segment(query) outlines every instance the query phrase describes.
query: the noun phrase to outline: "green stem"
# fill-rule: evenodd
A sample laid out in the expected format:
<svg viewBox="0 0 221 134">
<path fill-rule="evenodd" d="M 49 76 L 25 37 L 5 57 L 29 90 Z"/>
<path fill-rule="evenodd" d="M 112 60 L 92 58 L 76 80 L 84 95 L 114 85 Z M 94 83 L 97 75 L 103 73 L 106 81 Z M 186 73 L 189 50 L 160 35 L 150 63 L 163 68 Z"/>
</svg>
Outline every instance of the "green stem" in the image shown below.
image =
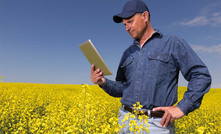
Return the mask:
<svg viewBox="0 0 221 134">
<path fill-rule="evenodd" d="M 84 84 L 84 104 L 83 117 L 83 125 L 82 126 L 83 130 L 83 134 L 84 134 L 84 128 L 85 120 L 85 116 L 86 102 L 86 86 Z"/>
</svg>

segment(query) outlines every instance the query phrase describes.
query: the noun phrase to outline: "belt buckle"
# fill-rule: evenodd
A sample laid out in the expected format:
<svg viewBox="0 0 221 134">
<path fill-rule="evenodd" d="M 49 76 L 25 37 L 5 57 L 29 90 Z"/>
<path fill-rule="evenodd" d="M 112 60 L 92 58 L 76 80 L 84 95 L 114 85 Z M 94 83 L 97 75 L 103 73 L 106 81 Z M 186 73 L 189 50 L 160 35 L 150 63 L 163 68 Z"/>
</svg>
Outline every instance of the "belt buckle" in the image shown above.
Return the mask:
<svg viewBox="0 0 221 134">
<path fill-rule="evenodd" d="M 146 116 L 147 115 L 150 119 L 151 115 L 151 110 L 147 109 L 142 109 L 142 110 Z"/>
<path fill-rule="evenodd" d="M 125 105 L 122 105 L 122 106 L 125 111 Z"/>
<path fill-rule="evenodd" d="M 150 119 L 151 117 L 151 110 L 148 109 L 147 111 L 147 115 Z"/>
</svg>

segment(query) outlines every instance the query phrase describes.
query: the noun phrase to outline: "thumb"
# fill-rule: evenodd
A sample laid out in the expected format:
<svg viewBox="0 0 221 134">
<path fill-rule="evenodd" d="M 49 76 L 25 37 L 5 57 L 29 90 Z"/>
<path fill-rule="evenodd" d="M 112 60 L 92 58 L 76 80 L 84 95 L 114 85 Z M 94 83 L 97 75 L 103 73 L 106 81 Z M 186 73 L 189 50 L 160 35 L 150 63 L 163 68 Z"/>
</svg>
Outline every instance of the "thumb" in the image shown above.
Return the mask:
<svg viewBox="0 0 221 134">
<path fill-rule="evenodd" d="M 92 74 L 95 70 L 95 66 L 96 65 L 92 64 L 91 68 L 91 72 Z"/>
<path fill-rule="evenodd" d="M 164 111 L 164 107 L 155 107 L 157 108 L 153 108 L 153 111 Z"/>
</svg>

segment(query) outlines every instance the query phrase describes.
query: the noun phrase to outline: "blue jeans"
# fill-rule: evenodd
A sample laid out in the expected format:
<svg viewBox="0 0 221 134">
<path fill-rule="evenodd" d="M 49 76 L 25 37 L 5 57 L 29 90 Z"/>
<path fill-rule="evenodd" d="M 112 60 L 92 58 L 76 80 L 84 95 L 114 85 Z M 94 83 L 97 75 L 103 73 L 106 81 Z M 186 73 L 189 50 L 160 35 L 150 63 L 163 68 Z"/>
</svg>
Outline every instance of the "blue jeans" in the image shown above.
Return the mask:
<svg viewBox="0 0 221 134">
<path fill-rule="evenodd" d="M 149 133 L 145 132 L 147 131 L 142 131 L 141 129 L 141 133 L 143 134 L 143 133 L 145 134 L 175 134 L 175 128 L 174 124 L 172 125 L 170 124 L 166 127 L 161 127 L 160 122 L 161 122 L 161 118 L 157 118 L 151 117 L 152 118 L 148 118 L 148 124 L 150 125 L 149 129 L 148 127 Z M 123 124 L 122 121 L 127 113 L 129 112 L 127 111 L 122 107 L 121 106 L 119 113 L 119 124 L 121 125 Z M 127 121 L 123 123 L 126 125 L 125 127 L 121 129 L 123 131 L 118 133 L 122 134 L 126 134 L 128 133 L 130 134 L 134 134 L 134 132 L 129 131 L 128 126 L 128 125 Z M 136 121 L 139 126 L 142 123 L 136 118 L 134 119 L 132 119 Z"/>
</svg>

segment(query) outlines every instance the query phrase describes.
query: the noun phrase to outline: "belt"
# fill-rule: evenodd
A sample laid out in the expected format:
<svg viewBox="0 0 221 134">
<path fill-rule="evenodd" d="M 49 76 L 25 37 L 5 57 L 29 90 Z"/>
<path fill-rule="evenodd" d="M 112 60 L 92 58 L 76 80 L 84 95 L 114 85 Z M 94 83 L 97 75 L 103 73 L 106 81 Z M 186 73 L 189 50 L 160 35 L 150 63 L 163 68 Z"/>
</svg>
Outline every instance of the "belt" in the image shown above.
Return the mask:
<svg viewBox="0 0 221 134">
<path fill-rule="evenodd" d="M 147 115 L 149 117 L 155 117 L 162 118 L 164 114 L 164 112 L 162 111 L 154 111 L 146 109 L 143 109 L 137 110 L 133 108 L 131 108 L 125 105 L 121 106 L 127 111 L 131 112 L 131 113 L 135 114 L 135 110 L 136 111 L 139 111 L 137 112 L 136 113 L 138 115 Z"/>
</svg>

